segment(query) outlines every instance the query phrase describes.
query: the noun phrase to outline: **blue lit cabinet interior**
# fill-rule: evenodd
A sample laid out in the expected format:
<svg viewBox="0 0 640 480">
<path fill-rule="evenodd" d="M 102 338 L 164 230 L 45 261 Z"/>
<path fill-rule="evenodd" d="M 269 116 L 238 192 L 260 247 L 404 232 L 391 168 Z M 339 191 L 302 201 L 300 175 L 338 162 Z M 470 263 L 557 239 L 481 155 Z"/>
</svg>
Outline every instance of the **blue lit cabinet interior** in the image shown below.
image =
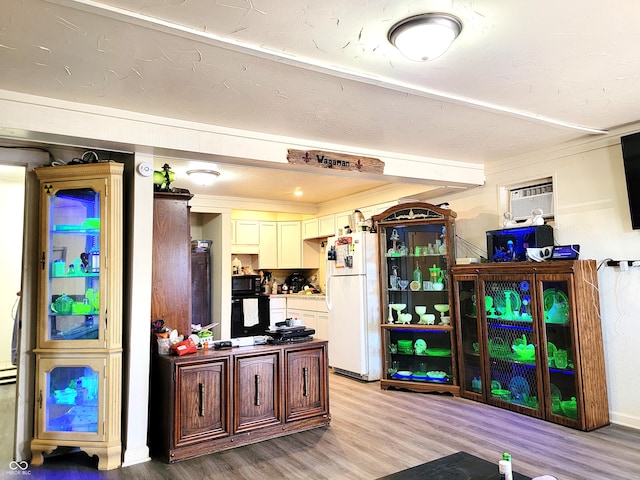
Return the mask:
<svg viewBox="0 0 640 480">
<path fill-rule="evenodd" d="M 34 435 L 31 445 L 33 466 L 42 465 L 46 455 L 61 447 L 79 448 L 89 455 L 98 457 L 98 469 L 105 470 L 119 467 L 121 463 L 122 308 L 122 164 L 110 162 L 88 164 L 35 168 L 40 187 L 39 294 L 37 324 Z"/>
<path fill-rule="evenodd" d="M 451 320 L 452 309 L 450 298 L 450 269 L 455 259 L 453 243 L 456 212 L 424 203 L 413 202 L 394 206 L 373 217 L 379 240 L 380 262 L 381 322 L 383 366 L 381 389 L 391 388 L 420 392 L 459 394 L 456 354 L 455 328 Z"/>
<path fill-rule="evenodd" d="M 582 430 L 593 430 L 609 423 L 607 393 L 595 262 L 591 260 L 569 261 L 494 263 L 478 265 L 458 265 L 453 268 L 453 284 L 458 340 L 461 396 Z"/>
</svg>

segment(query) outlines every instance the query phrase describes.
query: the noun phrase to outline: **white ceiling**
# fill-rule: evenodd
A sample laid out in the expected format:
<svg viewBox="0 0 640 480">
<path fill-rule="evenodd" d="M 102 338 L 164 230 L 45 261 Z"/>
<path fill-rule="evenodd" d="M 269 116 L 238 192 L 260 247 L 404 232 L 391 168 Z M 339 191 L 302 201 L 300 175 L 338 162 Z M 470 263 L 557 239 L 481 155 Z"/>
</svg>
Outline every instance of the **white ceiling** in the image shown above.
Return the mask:
<svg viewBox="0 0 640 480">
<path fill-rule="evenodd" d="M 572 141 L 640 120 L 640 3 L 632 1 L 567 0 L 563 1 L 427 0 L 3 0 L 0 21 L 0 89 L 302 139 L 307 141 L 456 161 L 486 163 Z M 388 29 L 403 17 L 440 10 L 458 16 L 463 24 L 462 33 L 447 53 L 433 62 L 419 63 L 405 59 L 386 40 Z M 283 174 L 269 179 L 273 192 Z M 325 182 L 325 198 L 330 197 L 331 184 L 340 182 Z"/>
</svg>

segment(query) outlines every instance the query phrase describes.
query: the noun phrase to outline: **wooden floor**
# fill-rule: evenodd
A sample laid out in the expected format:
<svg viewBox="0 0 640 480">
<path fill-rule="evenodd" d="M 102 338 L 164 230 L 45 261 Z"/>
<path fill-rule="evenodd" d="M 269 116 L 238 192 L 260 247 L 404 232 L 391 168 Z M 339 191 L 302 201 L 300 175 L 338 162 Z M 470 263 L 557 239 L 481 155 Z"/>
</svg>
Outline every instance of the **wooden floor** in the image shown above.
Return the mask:
<svg viewBox="0 0 640 480">
<path fill-rule="evenodd" d="M 382 391 L 378 382 L 365 383 L 331 373 L 330 378 L 331 426 L 300 433 L 171 465 L 155 460 L 143 464 L 97 473 L 91 460 L 80 454 L 46 459 L 43 467 L 31 467 L 30 479 L 39 480 L 60 478 L 61 470 L 65 470 L 64 478 L 212 480 L 259 479 L 264 480 L 305 479 L 348 479 L 361 480 L 374 479 L 459 451 L 465 451 L 496 463 L 504 450 L 512 454 L 514 470 L 532 477 L 550 473 L 560 480 L 619 480 L 640 479 L 640 431 L 617 426 L 610 426 L 588 433 L 559 426 L 467 400 L 444 395 L 418 394 L 394 390 Z M 8 461 L 0 460 L 0 478 L 14 478 L 8 468 Z M 4 457 L 8 449 L 0 445 Z"/>
</svg>

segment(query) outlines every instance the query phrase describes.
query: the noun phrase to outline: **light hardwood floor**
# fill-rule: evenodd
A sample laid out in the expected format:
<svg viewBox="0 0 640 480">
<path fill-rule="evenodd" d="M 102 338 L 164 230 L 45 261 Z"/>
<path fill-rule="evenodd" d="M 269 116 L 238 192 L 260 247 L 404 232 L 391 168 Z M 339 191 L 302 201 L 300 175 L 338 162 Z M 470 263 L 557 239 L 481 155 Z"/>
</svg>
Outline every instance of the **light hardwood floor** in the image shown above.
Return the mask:
<svg viewBox="0 0 640 480">
<path fill-rule="evenodd" d="M 613 425 L 591 432 L 581 432 L 463 399 L 444 395 L 420 394 L 394 390 L 382 391 L 378 382 L 364 383 L 331 373 L 330 377 L 331 427 L 317 429 L 169 465 L 156 460 L 107 472 L 97 472 L 91 461 L 80 454 L 46 459 L 43 467 L 32 467 L 30 479 L 39 480 L 60 478 L 61 470 L 65 471 L 64 478 L 214 480 L 256 479 L 269 480 L 302 479 L 363 480 L 374 479 L 459 451 L 464 451 L 497 463 L 503 450 L 512 453 L 514 470 L 532 477 L 544 474 L 554 475 L 560 480 L 619 480 L 640 479 L 640 431 Z M 7 463 L 0 465 L 0 478 L 11 478 Z"/>
</svg>

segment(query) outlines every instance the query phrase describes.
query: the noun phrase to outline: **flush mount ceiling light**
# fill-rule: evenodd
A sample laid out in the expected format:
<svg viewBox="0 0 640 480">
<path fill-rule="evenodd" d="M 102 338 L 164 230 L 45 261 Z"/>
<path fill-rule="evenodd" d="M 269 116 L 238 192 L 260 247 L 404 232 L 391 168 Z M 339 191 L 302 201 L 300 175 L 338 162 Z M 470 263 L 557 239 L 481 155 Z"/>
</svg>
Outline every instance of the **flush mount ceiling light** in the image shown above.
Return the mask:
<svg viewBox="0 0 640 480">
<path fill-rule="evenodd" d="M 406 18 L 397 23 L 389 30 L 388 39 L 405 57 L 417 61 L 427 61 L 432 60 L 440 56 L 446 51 L 462 30 L 462 22 L 457 18 L 447 13 L 427 13 Z"/>
<path fill-rule="evenodd" d="M 207 186 L 212 184 L 220 176 L 220 172 L 212 170 L 199 169 L 195 170 L 188 170 L 187 173 L 194 183 L 203 186 Z"/>
</svg>

